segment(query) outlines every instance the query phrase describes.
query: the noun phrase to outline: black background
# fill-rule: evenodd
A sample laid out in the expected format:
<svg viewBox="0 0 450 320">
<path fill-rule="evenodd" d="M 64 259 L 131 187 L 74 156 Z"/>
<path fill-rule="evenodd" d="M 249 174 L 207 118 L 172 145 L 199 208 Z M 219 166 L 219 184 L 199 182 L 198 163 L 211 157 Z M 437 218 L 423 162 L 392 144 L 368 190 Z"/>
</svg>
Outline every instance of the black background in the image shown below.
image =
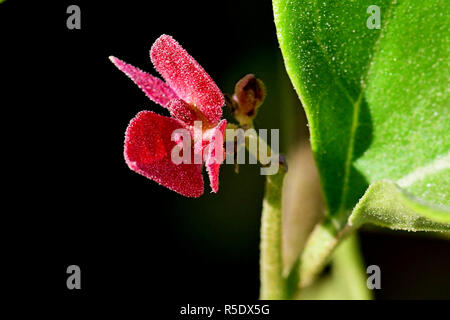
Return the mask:
<svg viewBox="0 0 450 320">
<path fill-rule="evenodd" d="M 207 193 L 200 199 L 186 199 L 130 171 L 122 157 L 124 133 L 129 120 L 140 110 L 147 109 L 162 113 L 166 112 L 148 100 L 134 85 L 110 63 L 107 57 L 112 54 L 155 75 L 147 54 L 153 41 L 163 33 L 172 35 L 202 65 L 225 92 L 231 92 L 234 82 L 247 73 L 263 74 L 265 83 L 286 83 L 274 27 L 270 1 L 143 1 L 139 2 L 83 1 L 28 2 L 8 0 L 0 5 L 2 88 L 5 160 L 4 173 L 10 176 L 4 215 L 4 251 L 11 255 L 3 260 L 9 271 L 5 275 L 19 294 L 30 294 L 66 300 L 157 296 L 157 301 L 180 301 L 257 299 L 259 287 L 258 269 L 259 215 L 264 179 L 257 175 L 257 169 L 249 168 L 236 176 L 230 166 L 221 170 L 229 179 L 221 179 L 221 189 L 217 195 Z M 449 243 L 436 239 L 366 232 L 361 236 L 366 264 L 379 264 L 383 272 L 383 290 L 377 293 L 377 298 L 449 298 Z M 80 265 L 82 272 L 82 291 L 66 289 L 66 267 L 72 264 Z M 81 7 L 81 30 L 68 30 L 66 9 L 72 3 Z M 281 126 L 280 109 L 260 115 L 266 128 Z M 302 124 L 303 114 L 296 100 L 291 104 Z M 307 129 L 304 123 L 295 128 L 297 136 L 304 137 Z M 287 83 L 288 94 L 293 95 L 292 87 Z"/>
<path fill-rule="evenodd" d="M 193 227 L 211 229 L 211 233 L 222 232 L 221 238 L 233 238 L 232 234 L 221 230 L 220 221 L 203 221 L 200 227 L 190 220 L 190 211 L 200 217 L 214 214 L 227 204 L 217 195 L 205 194 L 206 204 L 184 209 L 185 204 L 203 199 L 188 199 L 157 185 L 130 171 L 123 160 L 123 142 L 126 126 L 138 111 L 149 109 L 163 114 L 165 110 L 151 102 L 107 60 L 109 55 L 114 55 L 156 75 L 149 60 L 149 50 L 154 40 L 164 33 L 172 35 L 199 61 L 218 83 L 225 82 L 217 79 L 247 50 L 257 51 L 270 45 L 277 50 L 274 26 L 271 22 L 271 1 L 253 2 L 231 1 L 219 5 L 215 1 L 101 2 L 76 1 L 38 2 L 5 1 L 0 9 L 5 67 L 12 71 L 4 84 L 14 84 L 5 92 L 14 119 L 19 122 L 20 145 L 13 143 L 18 152 L 25 151 L 26 157 L 17 157 L 11 165 L 20 171 L 13 180 L 21 194 L 9 216 L 18 231 L 8 242 L 16 258 L 10 261 L 12 268 L 22 272 L 14 287 L 25 293 L 34 291 L 56 297 L 80 295 L 90 297 L 152 294 L 173 299 L 218 299 L 227 297 L 254 299 L 258 298 L 258 216 L 243 222 L 253 230 L 249 241 L 243 244 L 245 250 L 236 255 L 223 244 L 213 245 L 205 235 L 188 234 L 179 228 Z M 72 264 L 78 264 L 82 271 L 82 290 L 78 292 L 66 289 L 66 267 Z M 66 9 L 72 3 L 81 7 L 81 30 L 67 30 L 66 25 Z M 263 183 L 258 175 L 258 189 L 247 194 L 258 194 L 256 213 L 260 210 Z M 228 201 L 228 210 L 241 205 Z M 246 232 L 237 224 L 236 236 Z M 34 275 L 31 286 L 27 276 L 30 272 Z M 234 214 L 246 214 L 244 208 Z M 223 246 L 217 253 L 213 249 Z M 232 91 L 233 81 L 227 90 Z"/>
</svg>

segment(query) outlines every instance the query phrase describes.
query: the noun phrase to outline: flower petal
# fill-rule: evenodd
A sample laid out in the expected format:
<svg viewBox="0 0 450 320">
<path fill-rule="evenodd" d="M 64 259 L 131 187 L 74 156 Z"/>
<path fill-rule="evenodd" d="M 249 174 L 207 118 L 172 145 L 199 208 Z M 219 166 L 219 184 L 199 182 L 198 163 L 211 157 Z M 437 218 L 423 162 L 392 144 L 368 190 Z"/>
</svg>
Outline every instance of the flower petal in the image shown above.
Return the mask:
<svg viewBox="0 0 450 320">
<path fill-rule="evenodd" d="M 183 100 L 179 99 L 173 99 L 167 106 L 170 111 L 171 116 L 176 118 L 189 126 L 193 124 L 196 119 L 197 121 L 197 116 L 191 106 Z"/>
<path fill-rule="evenodd" d="M 165 107 L 173 99 L 179 98 L 178 97 L 175 92 L 164 82 L 160 79 L 149 74 L 117 58 L 111 56 L 110 59 L 118 69 L 125 73 L 151 100 Z"/>
<path fill-rule="evenodd" d="M 224 97 L 220 90 L 211 78 L 201 66 L 171 37 L 167 35 L 163 35 L 156 40 L 151 49 L 150 56 L 155 68 L 180 98 L 191 104 L 194 104 L 213 125 L 220 121 L 222 114 L 222 107 L 224 104 Z"/>
<path fill-rule="evenodd" d="M 224 159 L 224 138 L 227 121 L 223 119 L 215 128 L 209 131 L 206 137 L 210 141 L 208 145 L 205 149 L 206 155 L 205 165 L 208 172 L 211 187 L 213 192 L 216 193 L 219 187 L 219 169 Z"/>
<path fill-rule="evenodd" d="M 131 121 L 126 131 L 124 153 L 125 159 L 130 169 L 170 189 L 188 197 L 198 197 L 203 194 L 204 186 L 202 175 L 202 165 L 194 164 L 186 164 L 182 163 L 178 165 L 171 161 L 171 152 L 176 143 L 171 140 L 172 131 L 184 127 L 178 120 L 159 115 L 149 111 L 142 111 L 135 116 Z"/>
</svg>

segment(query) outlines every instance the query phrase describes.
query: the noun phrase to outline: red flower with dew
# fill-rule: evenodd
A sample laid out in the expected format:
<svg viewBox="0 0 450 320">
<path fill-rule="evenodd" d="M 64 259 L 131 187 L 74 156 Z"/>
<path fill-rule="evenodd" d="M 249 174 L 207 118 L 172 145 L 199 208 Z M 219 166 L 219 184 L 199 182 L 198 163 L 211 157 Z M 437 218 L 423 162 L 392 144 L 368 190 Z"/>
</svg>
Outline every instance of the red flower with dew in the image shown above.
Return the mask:
<svg viewBox="0 0 450 320">
<path fill-rule="evenodd" d="M 124 154 L 126 162 L 132 170 L 172 190 L 189 197 L 198 197 L 203 194 L 204 188 L 202 173 L 203 161 L 207 170 L 213 192 L 217 192 L 219 184 L 218 176 L 223 153 L 223 143 L 226 124 L 226 120 L 221 120 L 224 101 L 223 95 L 215 83 L 202 67 L 171 37 L 167 35 L 163 35 L 155 41 L 150 51 L 150 58 L 155 68 L 165 81 L 153 76 L 114 57 L 110 57 L 111 61 L 143 90 L 150 99 L 168 109 L 172 117 L 167 117 L 148 111 L 141 111 L 131 121 L 126 131 L 125 138 Z M 172 149 L 181 142 L 171 134 L 178 129 L 186 129 L 194 137 L 196 121 L 201 121 L 202 134 L 200 139 L 195 139 L 192 149 L 192 158 L 201 156 L 200 161 L 190 161 L 177 164 L 171 159 Z M 221 156 L 217 157 L 219 151 Z"/>
</svg>

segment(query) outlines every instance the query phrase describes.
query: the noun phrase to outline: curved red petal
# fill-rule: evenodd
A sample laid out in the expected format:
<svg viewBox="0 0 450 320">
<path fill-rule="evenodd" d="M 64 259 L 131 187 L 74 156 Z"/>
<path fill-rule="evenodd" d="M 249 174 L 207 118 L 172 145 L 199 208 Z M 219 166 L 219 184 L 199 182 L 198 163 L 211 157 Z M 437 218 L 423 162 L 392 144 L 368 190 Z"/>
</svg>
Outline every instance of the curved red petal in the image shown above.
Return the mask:
<svg viewBox="0 0 450 320">
<path fill-rule="evenodd" d="M 151 100 L 165 107 L 173 99 L 179 98 L 178 97 L 175 92 L 164 82 L 160 79 L 149 74 L 117 58 L 111 56 L 110 59 L 118 69 L 125 73 Z"/>
<path fill-rule="evenodd" d="M 197 120 L 197 116 L 191 106 L 183 100 L 179 99 L 173 99 L 167 106 L 167 107 L 170 111 L 171 116 L 174 117 L 188 125 L 193 125 L 194 121 Z"/>
<path fill-rule="evenodd" d="M 227 121 L 223 119 L 211 132 L 209 139 L 209 143 L 205 151 L 206 153 L 206 158 L 205 165 L 208 172 L 211 187 L 213 192 L 216 193 L 219 187 L 219 172 L 220 166 L 223 162 L 224 158 L 224 138 Z"/>
<path fill-rule="evenodd" d="M 130 169 L 182 195 L 189 197 L 198 197 L 203 194 L 204 186 L 202 175 L 202 165 L 194 164 L 186 164 L 182 163 L 178 165 L 172 162 L 171 157 L 171 152 L 176 143 L 171 140 L 172 132 L 177 129 L 183 128 L 183 125 L 175 119 L 165 117 L 149 111 L 142 111 L 135 116 L 131 121 L 126 131 L 124 153 L 125 159 Z"/>
<path fill-rule="evenodd" d="M 151 49 L 150 54 L 151 59 L 156 69 L 179 97 L 187 102 L 196 106 L 213 125 L 220 121 L 222 114 L 222 107 L 224 104 L 224 97 L 220 90 L 211 78 L 201 66 L 171 37 L 167 35 L 163 35 L 156 40 Z"/>
</svg>

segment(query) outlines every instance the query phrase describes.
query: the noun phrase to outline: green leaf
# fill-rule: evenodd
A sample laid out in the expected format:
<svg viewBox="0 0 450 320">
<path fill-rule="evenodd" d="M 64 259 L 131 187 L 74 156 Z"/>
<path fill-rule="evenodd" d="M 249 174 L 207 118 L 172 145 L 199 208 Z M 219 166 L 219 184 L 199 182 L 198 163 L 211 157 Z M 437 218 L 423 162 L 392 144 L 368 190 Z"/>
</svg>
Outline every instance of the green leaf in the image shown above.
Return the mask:
<svg viewBox="0 0 450 320">
<path fill-rule="evenodd" d="M 404 1 L 380 0 L 375 2 L 381 9 L 381 29 L 369 29 L 366 24 L 368 17 L 367 8 L 374 4 L 373 0 L 335 1 L 274 0 L 273 4 L 278 37 L 288 73 L 305 108 L 310 128 L 312 146 L 320 174 L 323 191 L 328 211 L 328 225 L 333 226 L 336 234 L 345 226 L 349 214 L 370 184 L 383 179 L 394 181 L 414 196 L 438 205 L 450 205 L 450 121 L 448 85 L 450 47 L 449 42 L 449 20 L 445 14 L 448 4 L 446 0 L 428 1 Z"/>
<path fill-rule="evenodd" d="M 353 226 L 358 227 L 365 223 L 370 223 L 389 228 L 411 231 L 443 231 L 450 232 L 450 212 L 448 208 L 444 208 L 427 204 L 409 194 L 390 181 L 380 181 L 371 185 L 359 202 L 353 211 L 349 219 L 349 223 Z"/>
<path fill-rule="evenodd" d="M 298 262 L 289 277 L 299 279 L 299 286 L 308 286 L 329 260 L 332 252 L 342 238 L 354 229 L 347 225 L 350 213 L 371 184 L 383 180 L 392 181 L 405 191 L 416 199 L 414 203 L 421 203 L 419 212 L 439 225 L 435 208 L 441 206 L 440 212 L 450 205 L 450 132 L 449 91 L 450 21 L 446 18 L 447 0 L 427 1 L 385 0 L 312 1 L 304 0 L 272 0 L 277 34 L 287 71 L 305 109 L 309 123 L 312 149 L 319 172 L 326 208 L 326 220 L 317 226 L 309 238 Z M 390 216 L 390 224 L 411 214 L 407 207 L 388 206 L 381 197 L 382 192 L 376 192 L 365 205 L 372 210 L 361 210 L 357 215 L 369 217 L 368 212 L 384 212 L 384 216 Z M 375 3 L 380 9 L 381 29 L 370 29 L 366 26 L 369 15 L 366 10 Z"/>
</svg>

